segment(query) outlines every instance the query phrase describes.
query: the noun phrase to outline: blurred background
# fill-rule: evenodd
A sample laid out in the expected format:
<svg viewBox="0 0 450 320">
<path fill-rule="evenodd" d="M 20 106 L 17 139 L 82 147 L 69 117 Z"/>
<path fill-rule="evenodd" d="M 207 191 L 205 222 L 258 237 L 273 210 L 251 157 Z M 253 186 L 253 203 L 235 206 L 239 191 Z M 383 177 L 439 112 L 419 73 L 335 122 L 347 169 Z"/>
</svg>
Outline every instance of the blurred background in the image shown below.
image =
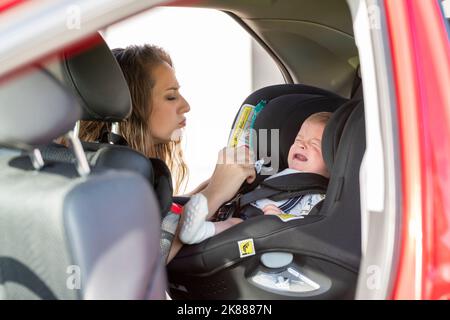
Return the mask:
<svg viewBox="0 0 450 320">
<path fill-rule="evenodd" d="M 284 80 L 277 66 L 267 53 L 237 24 L 225 13 L 206 9 L 176 8 L 156 8 L 104 30 L 104 35 L 111 49 L 130 45 L 147 43 L 161 46 L 170 54 L 174 64 L 177 77 L 181 87 L 180 91 L 192 107 L 187 116 L 187 123 L 182 144 L 190 172 L 185 191 L 190 191 L 203 181 L 209 178 L 213 171 L 218 151 L 226 145 L 232 122 L 243 101 L 251 92 L 268 85 L 284 83 Z"/>
</svg>

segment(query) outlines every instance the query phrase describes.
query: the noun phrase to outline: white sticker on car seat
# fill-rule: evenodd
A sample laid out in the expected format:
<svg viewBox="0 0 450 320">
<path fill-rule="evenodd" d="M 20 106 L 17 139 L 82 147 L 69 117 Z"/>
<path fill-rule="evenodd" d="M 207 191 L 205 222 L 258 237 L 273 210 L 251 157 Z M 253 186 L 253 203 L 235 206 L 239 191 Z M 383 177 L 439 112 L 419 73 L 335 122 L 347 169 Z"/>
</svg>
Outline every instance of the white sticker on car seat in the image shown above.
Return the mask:
<svg viewBox="0 0 450 320">
<path fill-rule="evenodd" d="M 247 239 L 240 241 L 238 241 L 238 249 L 239 247 L 240 258 L 255 255 L 256 251 L 255 250 L 254 243 L 252 238 L 248 239 Z"/>
</svg>

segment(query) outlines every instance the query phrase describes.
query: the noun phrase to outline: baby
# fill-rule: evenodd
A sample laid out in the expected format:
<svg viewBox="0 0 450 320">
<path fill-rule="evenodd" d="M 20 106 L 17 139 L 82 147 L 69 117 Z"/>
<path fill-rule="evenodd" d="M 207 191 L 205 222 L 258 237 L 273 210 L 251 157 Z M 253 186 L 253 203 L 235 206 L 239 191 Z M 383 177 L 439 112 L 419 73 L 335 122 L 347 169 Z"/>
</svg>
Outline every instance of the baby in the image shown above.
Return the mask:
<svg viewBox="0 0 450 320">
<path fill-rule="evenodd" d="M 320 112 L 312 115 L 305 120 L 298 133 L 293 144 L 291 145 L 288 156 L 288 168 L 266 179 L 271 179 L 279 176 L 301 172 L 315 173 L 329 178 L 329 174 L 322 155 L 321 140 L 325 126 L 332 114 L 329 112 Z M 205 215 L 199 214 L 200 206 L 194 202 L 189 204 L 185 207 L 179 235 L 181 242 L 189 244 L 198 243 L 212 236 L 221 232 L 242 221 L 241 219 L 235 218 L 217 222 L 205 221 Z M 325 195 L 321 194 L 309 194 L 280 201 L 273 201 L 269 199 L 261 199 L 251 204 L 260 209 L 266 214 L 279 214 L 288 213 L 292 215 L 306 215 L 319 202 L 324 199 Z"/>
<path fill-rule="evenodd" d="M 331 116 L 331 112 L 320 112 L 312 115 L 305 120 L 298 133 L 293 144 L 291 145 L 288 156 L 288 168 L 266 179 L 266 180 L 284 175 L 301 172 L 315 173 L 328 178 L 329 174 L 322 156 L 321 145 L 321 140 L 325 126 Z M 269 199 L 265 199 L 259 200 L 252 204 L 256 207 L 260 208 L 265 214 L 277 214 L 288 213 L 294 215 L 301 215 L 308 214 L 311 209 L 319 202 L 324 199 L 324 195 L 320 194 L 311 194 L 280 201 L 273 201 Z"/>
</svg>

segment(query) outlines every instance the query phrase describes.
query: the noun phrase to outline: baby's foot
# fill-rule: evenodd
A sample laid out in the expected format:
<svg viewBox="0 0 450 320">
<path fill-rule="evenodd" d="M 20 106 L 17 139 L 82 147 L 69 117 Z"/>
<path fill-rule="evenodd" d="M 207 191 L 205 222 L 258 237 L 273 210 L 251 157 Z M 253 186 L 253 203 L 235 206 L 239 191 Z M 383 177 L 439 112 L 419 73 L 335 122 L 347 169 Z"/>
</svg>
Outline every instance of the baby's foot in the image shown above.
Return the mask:
<svg viewBox="0 0 450 320">
<path fill-rule="evenodd" d="M 181 229 L 179 235 L 181 241 L 186 244 L 192 244 L 199 243 L 215 234 L 215 230 L 214 223 L 210 221 L 205 221 L 208 214 L 208 205 L 206 197 L 200 193 L 191 197 L 191 198 L 184 208 L 181 223 Z"/>
</svg>

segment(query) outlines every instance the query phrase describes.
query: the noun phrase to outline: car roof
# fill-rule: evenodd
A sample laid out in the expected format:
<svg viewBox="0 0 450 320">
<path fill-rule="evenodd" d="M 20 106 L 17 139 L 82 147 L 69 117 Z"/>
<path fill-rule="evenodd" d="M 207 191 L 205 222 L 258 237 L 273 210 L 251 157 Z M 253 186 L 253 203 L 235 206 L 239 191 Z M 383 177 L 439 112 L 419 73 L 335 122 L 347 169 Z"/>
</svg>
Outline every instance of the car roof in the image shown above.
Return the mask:
<svg viewBox="0 0 450 320">
<path fill-rule="evenodd" d="M 350 92 L 359 62 L 357 49 L 354 38 L 351 13 L 346 0 L 330 0 L 326 1 L 308 0 L 243 0 L 206 0 L 187 4 L 189 6 L 218 9 L 228 13 L 244 27 L 249 28 L 255 38 L 260 41 L 278 62 L 286 69 L 280 68 L 288 82 L 303 83 L 320 87 L 348 97 Z"/>
<path fill-rule="evenodd" d="M 358 64 L 358 54 L 353 35 L 351 15 L 346 0 L 331 0 L 326 2 L 313 0 L 204 0 L 202 1 L 176 1 L 176 5 L 217 9 L 226 12 L 247 29 L 253 36 L 272 56 L 278 64 L 287 82 L 314 85 L 348 97 L 350 93 Z M 43 0 L 38 3 L 34 1 L 26 2 L 2 14 L 0 21 L 0 76 L 30 62 L 47 56 L 51 53 L 87 38 L 95 32 L 109 25 L 162 3 L 162 0 L 145 0 L 141 1 L 123 0 Z"/>
<path fill-rule="evenodd" d="M 19 2 L 16 6 L 8 8 L 0 14 L 0 77 L 14 70 L 32 62 L 45 58 L 59 50 L 82 41 L 107 26 L 162 3 L 162 0 L 95 0 L 42 0 L 38 1 L 27 1 Z"/>
</svg>

